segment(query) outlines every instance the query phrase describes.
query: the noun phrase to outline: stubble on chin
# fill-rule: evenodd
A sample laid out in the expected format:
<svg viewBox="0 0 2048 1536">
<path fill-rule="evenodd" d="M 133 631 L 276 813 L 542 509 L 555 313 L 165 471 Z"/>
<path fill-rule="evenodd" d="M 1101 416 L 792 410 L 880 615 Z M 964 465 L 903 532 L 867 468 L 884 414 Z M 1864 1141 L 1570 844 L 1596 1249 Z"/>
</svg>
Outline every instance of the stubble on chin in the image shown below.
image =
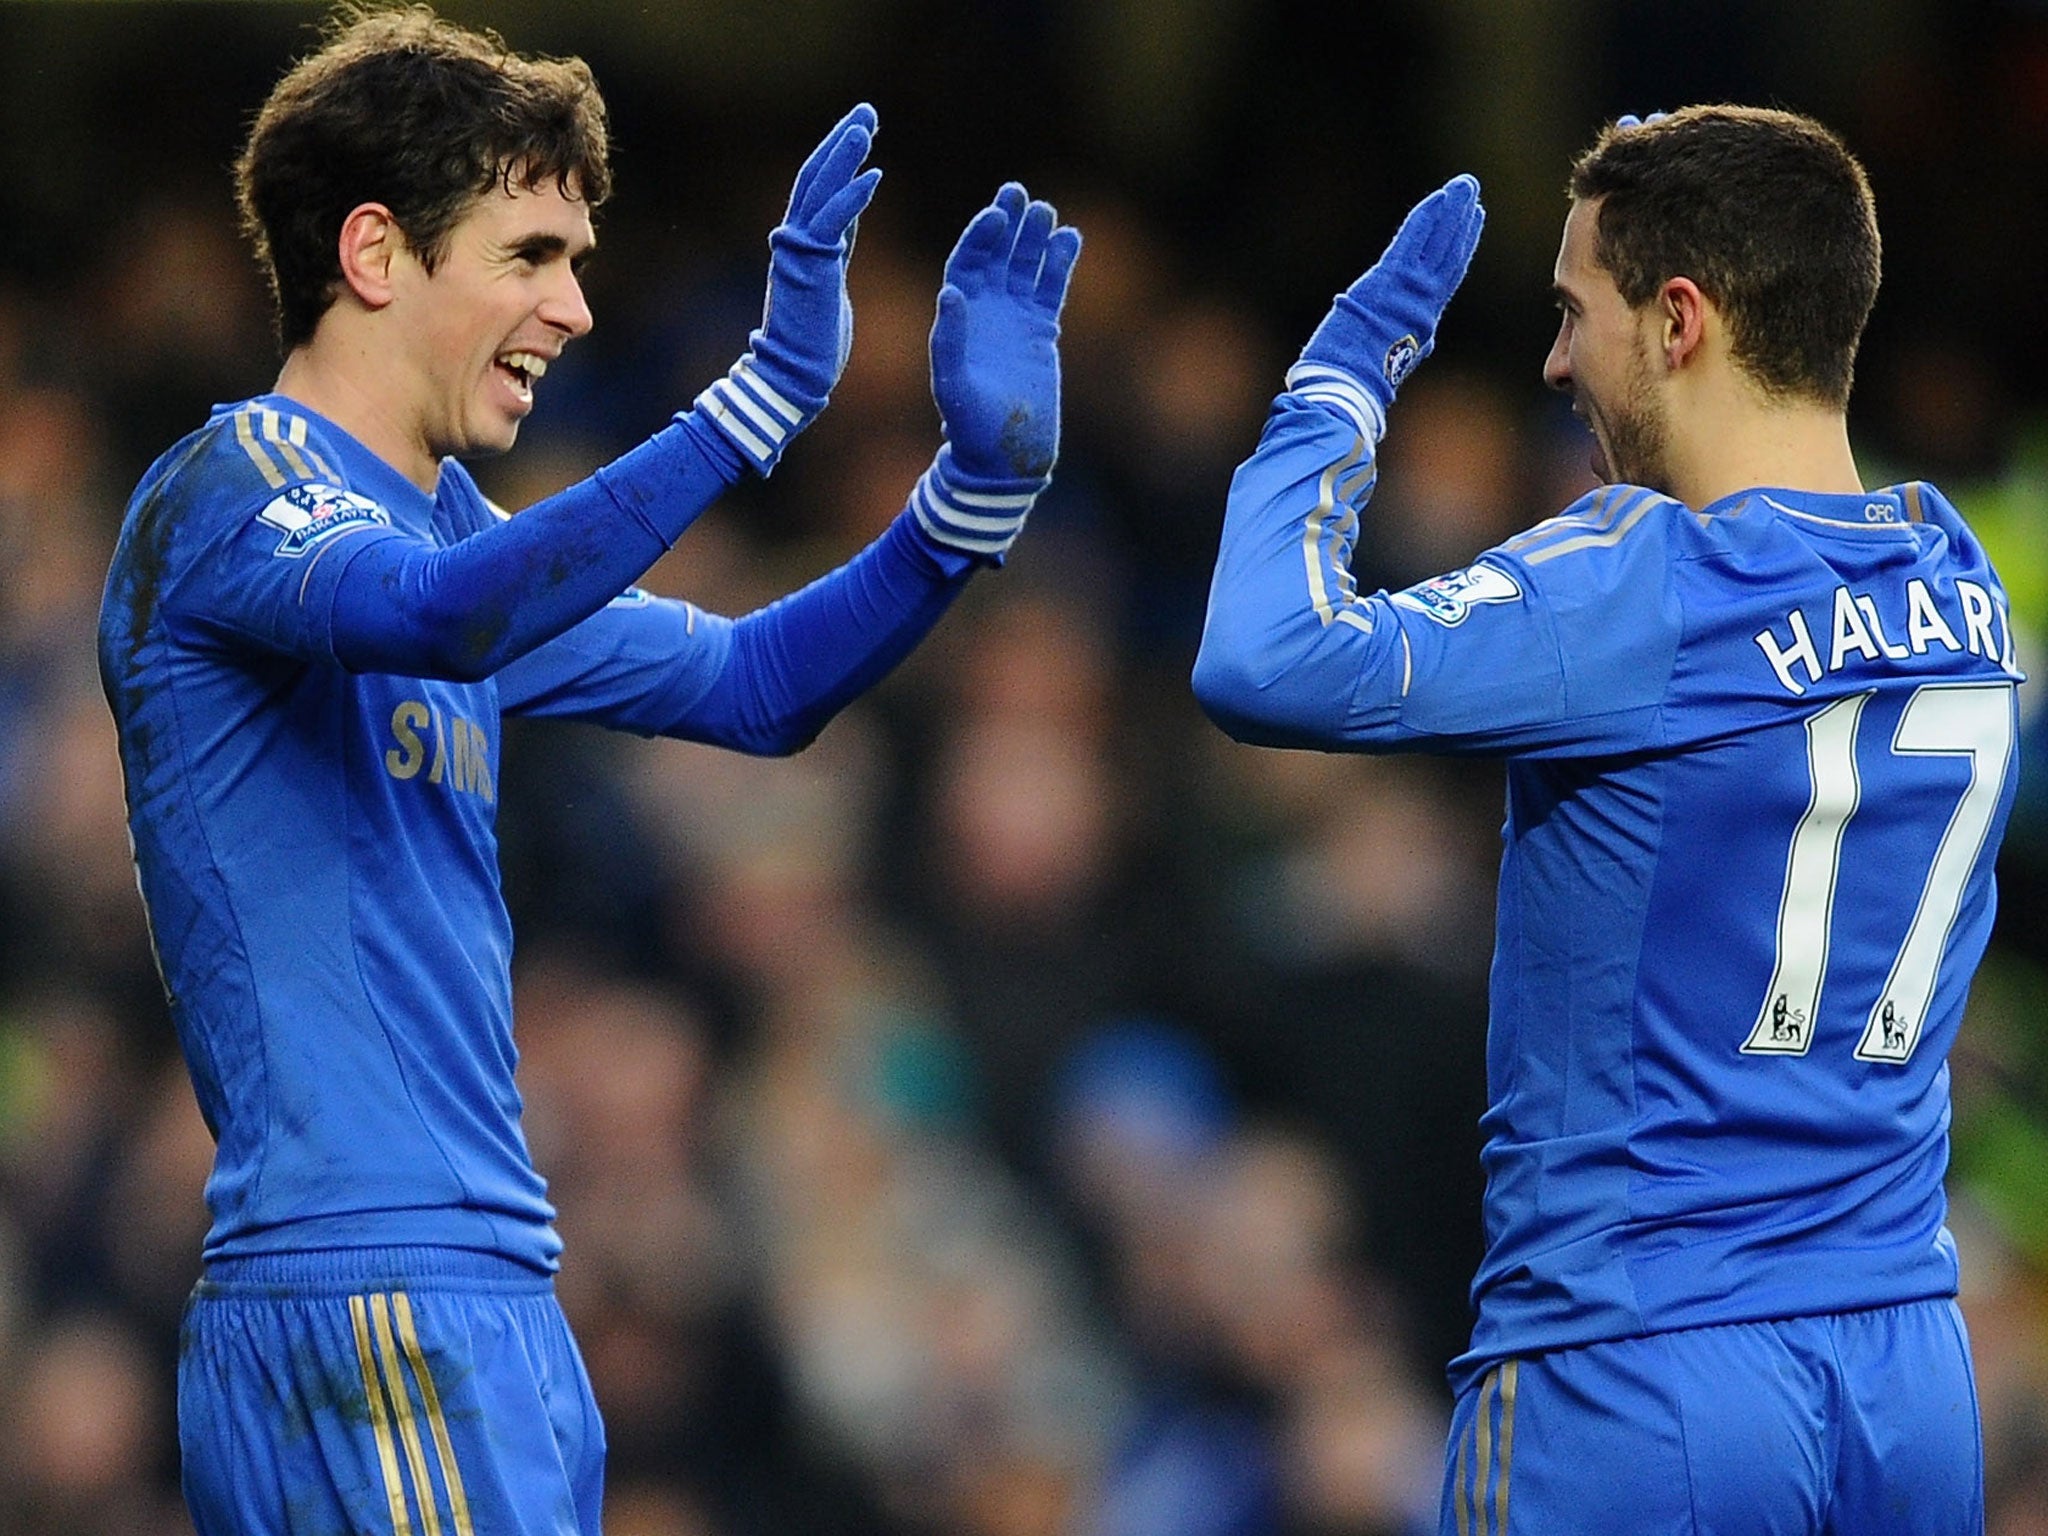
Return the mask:
<svg viewBox="0 0 2048 1536">
<path fill-rule="evenodd" d="M 1668 458 L 1669 428 L 1662 403 L 1651 388 L 1646 360 L 1607 419 L 1608 439 L 1605 448 L 1610 482 L 1638 485 L 1668 494 Z"/>
</svg>

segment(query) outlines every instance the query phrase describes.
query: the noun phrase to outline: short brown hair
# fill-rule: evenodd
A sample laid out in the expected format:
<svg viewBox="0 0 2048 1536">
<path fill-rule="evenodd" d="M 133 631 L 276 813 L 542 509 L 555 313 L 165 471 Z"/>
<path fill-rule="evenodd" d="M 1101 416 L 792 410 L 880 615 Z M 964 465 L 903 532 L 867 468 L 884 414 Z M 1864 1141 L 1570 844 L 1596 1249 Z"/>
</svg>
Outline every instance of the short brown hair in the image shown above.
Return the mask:
<svg viewBox="0 0 2048 1536">
<path fill-rule="evenodd" d="M 280 345 L 287 352 L 309 340 L 339 291 L 338 236 L 348 212 L 368 201 L 388 206 L 409 247 L 431 271 L 445 253 L 448 234 L 479 197 L 497 185 L 536 187 L 549 180 L 594 208 L 610 194 L 606 110 L 590 70 L 582 61 L 513 54 L 495 33 L 473 31 L 437 17 L 425 4 L 375 10 L 350 3 L 336 14 L 321 48 L 298 62 L 279 82 L 260 111 L 234 169 L 240 218 L 272 289 Z"/>
<path fill-rule="evenodd" d="M 1688 276 L 1728 319 L 1735 360 L 1769 393 L 1847 406 L 1857 348 L 1878 289 L 1881 245 L 1866 172 L 1838 137 L 1812 118 L 1781 110 L 1725 105 L 1688 107 L 1635 127 L 1608 127 L 1574 165 L 1568 188 L 1573 199 L 1599 202 L 1595 255 L 1629 305 L 1646 304 L 1672 276 Z"/>
</svg>

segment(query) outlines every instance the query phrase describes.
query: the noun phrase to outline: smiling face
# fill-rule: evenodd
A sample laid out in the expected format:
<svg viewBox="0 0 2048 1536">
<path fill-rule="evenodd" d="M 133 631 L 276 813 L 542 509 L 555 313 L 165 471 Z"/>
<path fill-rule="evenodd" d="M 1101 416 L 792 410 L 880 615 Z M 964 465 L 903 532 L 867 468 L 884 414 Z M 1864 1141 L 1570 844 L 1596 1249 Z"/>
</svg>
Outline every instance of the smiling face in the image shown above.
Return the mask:
<svg viewBox="0 0 2048 1536">
<path fill-rule="evenodd" d="M 593 322 L 576 271 L 595 242 L 588 204 L 549 178 L 528 189 L 516 174 L 483 195 L 449 234 L 443 253 L 431 272 L 408 251 L 394 273 L 394 316 L 401 319 L 401 355 L 393 358 L 389 385 L 405 399 L 420 446 L 434 459 L 494 454 L 509 449 L 533 403 L 533 386 L 570 340 L 589 331 Z"/>
<path fill-rule="evenodd" d="M 1661 318 L 1655 303 L 1632 309 L 1595 255 L 1598 202 L 1573 202 L 1554 271 L 1554 290 L 1562 316 L 1558 334 L 1543 367 L 1545 383 L 1572 396 L 1574 413 L 1587 425 L 1594 439 L 1591 461 L 1592 472 L 1604 482 L 1637 484 L 1668 492 L 1668 422 L 1657 386 L 1660 375 L 1657 337 Z"/>
</svg>

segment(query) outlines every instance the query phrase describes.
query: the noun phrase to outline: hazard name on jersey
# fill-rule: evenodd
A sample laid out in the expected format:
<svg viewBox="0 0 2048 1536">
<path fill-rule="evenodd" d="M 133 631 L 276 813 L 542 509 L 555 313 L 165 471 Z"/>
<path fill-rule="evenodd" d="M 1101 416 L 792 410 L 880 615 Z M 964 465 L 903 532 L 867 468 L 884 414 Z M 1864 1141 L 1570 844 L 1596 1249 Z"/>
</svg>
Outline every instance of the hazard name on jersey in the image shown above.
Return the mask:
<svg viewBox="0 0 2048 1536">
<path fill-rule="evenodd" d="M 1803 695 L 1809 686 L 1851 665 L 1909 660 L 1939 647 L 1951 653 L 1980 655 L 2017 678 L 2011 623 L 2003 603 L 1988 588 L 1961 578 L 1954 583 L 1955 609 L 1946 615 L 1926 581 L 1916 577 L 1903 584 L 1903 608 L 1884 613 L 1875 597 L 1838 584 L 1828 602 L 1830 618 L 1822 628 L 1826 650 L 1802 607 L 1789 609 L 1779 622 L 1755 634 L 1754 640 L 1785 690 L 1795 696 Z M 1901 597 L 1895 592 L 1887 596 L 1896 605 Z"/>
</svg>

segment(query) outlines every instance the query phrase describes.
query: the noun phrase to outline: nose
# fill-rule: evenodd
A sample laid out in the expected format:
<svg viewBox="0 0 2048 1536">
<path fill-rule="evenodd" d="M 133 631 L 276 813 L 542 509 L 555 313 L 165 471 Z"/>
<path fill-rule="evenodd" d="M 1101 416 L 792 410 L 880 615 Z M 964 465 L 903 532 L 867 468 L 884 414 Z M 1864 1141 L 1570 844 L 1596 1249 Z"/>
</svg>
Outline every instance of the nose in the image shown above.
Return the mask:
<svg viewBox="0 0 2048 1536">
<path fill-rule="evenodd" d="M 1542 371 L 1544 382 L 1553 390 L 1568 392 L 1572 386 L 1569 356 L 1570 316 L 1566 316 L 1560 323 L 1558 333 L 1544 361 Z"/>
<path fill-rule="evenodd" d="M 571 339 L 587 334 L 593 328 L 594 320 L 577 276 L 565 264 L 561 279 L 540 306 L 537 317 L 544 323 L 562 332 Z"/>
</svg>

